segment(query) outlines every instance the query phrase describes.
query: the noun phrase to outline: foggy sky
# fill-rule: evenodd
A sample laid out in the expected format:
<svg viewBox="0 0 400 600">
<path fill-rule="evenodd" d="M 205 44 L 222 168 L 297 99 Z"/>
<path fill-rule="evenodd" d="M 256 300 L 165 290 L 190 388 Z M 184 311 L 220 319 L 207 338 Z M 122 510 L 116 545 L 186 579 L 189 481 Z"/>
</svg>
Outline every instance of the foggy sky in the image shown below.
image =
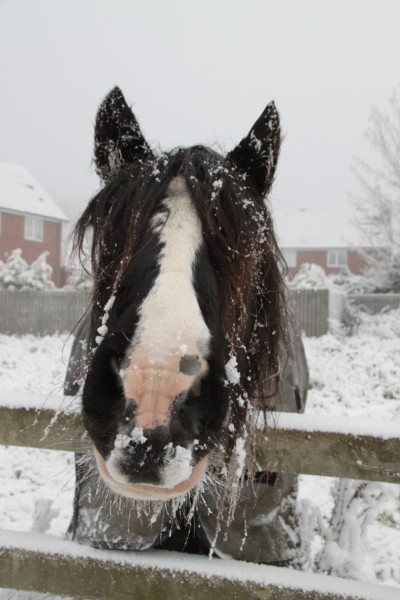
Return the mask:
<svg viewBox="0 0 400 600">
<path fill-rule="evenodd" d="M 394 0 L 89 0 L 0 0 L 0 160 L 23 164 L 72 219 L 100 185 L 91 163 L 94 117 L 99 103 L 112 86 L 118 84 L 133 107 L 148 141 L 166 150 L 178 145 L 209 144 L 227 150 L 242 139 L 268 102 L 274 98 L 280 114 L 285 137 L 276 182 L 271 199 L 276 214 L 316 207 L 351 215 L 349 192 L 357 188 L 350 168 L 354 156 L 374 160 L 364 136 L 372 104 L 383 107 L 400 79 L 400 2 Z"/>
</svg>

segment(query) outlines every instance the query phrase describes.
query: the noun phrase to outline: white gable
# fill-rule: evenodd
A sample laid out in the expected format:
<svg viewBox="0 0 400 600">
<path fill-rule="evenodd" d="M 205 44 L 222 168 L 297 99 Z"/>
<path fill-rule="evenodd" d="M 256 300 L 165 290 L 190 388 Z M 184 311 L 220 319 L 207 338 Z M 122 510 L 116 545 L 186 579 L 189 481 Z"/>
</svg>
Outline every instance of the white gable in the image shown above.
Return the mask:
<svg viewBox="0 0 400 600">
<path fill-rule="evenodd" d="M 11 163 L 0 163 L 0 210 L 35 215 L 54 220 L 64 221 L 68 221 L 67 217 L 64 213 L 23 166 Z"/>
</svg>

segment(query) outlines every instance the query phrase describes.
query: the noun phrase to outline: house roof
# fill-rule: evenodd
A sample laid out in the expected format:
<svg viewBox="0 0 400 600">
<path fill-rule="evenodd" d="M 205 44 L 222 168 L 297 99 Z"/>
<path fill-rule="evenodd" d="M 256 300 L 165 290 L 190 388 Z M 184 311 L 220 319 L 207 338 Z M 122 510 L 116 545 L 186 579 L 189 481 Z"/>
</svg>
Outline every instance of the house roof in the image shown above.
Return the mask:
<svg viewBox="0 0 400 600">
<path fill-rule="evenodd" d="M 279 245 L 283 248 L 306 248 L 310 249 L 325 248 L 340 248 L 359 247 L 365 245 L 356 227 L 352 222 L 354 216 L 352 210 L 339 210 L 333 211 L 322 208 L 297 208 L 290 210 L 286 207 L 285 209 L 275 209 L 274 216 Z"/>
<path fill-rule="evenodd" d="M 0 163 L 0 210 L 3 210 L 38 216 L 54 220 L 63 221 L 69 220 L 65 214 L 50 197 L 44 189 L 38 184 L 25 167 L 12 163 Z"/>
</svg>

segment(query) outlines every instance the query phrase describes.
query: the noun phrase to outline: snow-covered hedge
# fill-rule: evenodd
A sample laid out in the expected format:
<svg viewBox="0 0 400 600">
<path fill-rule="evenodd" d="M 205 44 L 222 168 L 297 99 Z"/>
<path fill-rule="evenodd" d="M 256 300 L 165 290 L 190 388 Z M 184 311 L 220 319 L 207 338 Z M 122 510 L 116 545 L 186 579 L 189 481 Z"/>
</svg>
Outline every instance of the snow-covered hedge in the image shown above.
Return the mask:
<svg viewBox="0 0 400 600">
<path fill-rule="evenodd" d="M 47 264 L 47 260 L 48 252 L 43 252 L 30 266 L 22 256 L 22 249 L 15 249 L 10 254 L 5 262 L 0 261 L 0 289 L 19 290 L 50 290 L 56 288 L 52 278 L 53 270 L 51 266 Z"/>
<path fill-rule="evenodd" d="M 385 269 L 382 262 L 376 267 L 371 267 L 362 274 L 358 275 L 354 274 L 347 268 L 342 268 L 339 273 L 327 275 L 322 267 L 313 263 L 306 263 L 302 264 L 298 272 L 288 284 L 291 289 L 335 289 L 350 295 L 378 293 L 387 293 L 400 291 L 400 258 L 397 280 L 395 270 L 389 268 L 389 263 Z"/>
<path fill-rule="evenodd" d="M 323 268 L 318 265 L 311 263 L 303 263 L 298 272 L 291 281 L 288 282 L 290 288 L 295 289 L 326 289 L 331 287 L 331 283 L 326 274 Z"/>
</svg>

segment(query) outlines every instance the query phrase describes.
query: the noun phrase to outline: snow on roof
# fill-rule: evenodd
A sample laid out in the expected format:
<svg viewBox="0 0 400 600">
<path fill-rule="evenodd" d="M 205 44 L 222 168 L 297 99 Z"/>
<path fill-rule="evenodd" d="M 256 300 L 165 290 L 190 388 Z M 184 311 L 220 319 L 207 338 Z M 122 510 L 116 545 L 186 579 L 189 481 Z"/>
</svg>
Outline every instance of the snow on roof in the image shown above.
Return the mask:
<svg viewBox="0 0 400 600">
<path fill-rule="evenodd" d="M 338 209 L 333 211 L 322 208 L 276 208 L 274 212 L 275 224 L 277 232 L 279 245 L 284 248 L 344 248 L 366 246 L 352 221 L 354 215 L 351 210 Z"/>
<path fill-rule="evenodd" d="M 64 221 L 69 220 L 65 214 L 35 180 L 30 174 L 25 167 L 11 163 L 0 163 L 0 209 L 21 213 L 35 215 L 55 220 Z"/>
</svg>

